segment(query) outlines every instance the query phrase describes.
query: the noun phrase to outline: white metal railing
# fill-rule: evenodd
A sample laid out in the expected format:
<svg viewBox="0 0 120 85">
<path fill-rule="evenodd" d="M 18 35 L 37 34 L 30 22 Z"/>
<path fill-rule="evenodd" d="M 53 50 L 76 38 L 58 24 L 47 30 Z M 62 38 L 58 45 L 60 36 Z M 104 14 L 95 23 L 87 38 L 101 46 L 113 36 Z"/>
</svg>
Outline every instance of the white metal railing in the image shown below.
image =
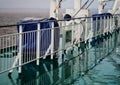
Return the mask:
<svg viewBox="0 0 120 85">
<path fill-rule="evenodd" d="M 39 64 L 41 58 L 51 57 L 51 59 L 53 59 L 55 54 L 58 53 L 59 58 L 63 56 L 62 55 L 66 56 L 64 58 L 70 59 L 71 58 L 65 55 L 64 51 L 69 54 L 69 48 L 70 50 L 74 48 L 77 43 L 79 48 L 79 45 L 80 47 L 82 42 L 88 43 L 86 42 L 89 41 L 89 48 L 93 47 L 92 46 L 90 43 L 94 37 L 96 39 L 97 36 L 110 32 L 112 35 L 112 32 L 118 27 L 115 27 L 115 17 L 117 17 L 118 23 L 120 19 L 118 15 L 116 16 L 110 16 L 102 18 L 96 17 L 96 19 L 97 20 L 93 21 L 93 18 L 89 17 L 79 18 L 73 19 L 70 21 L 69 22 L 73 22 L 68 25 L 66 25 L 68 22 L 69 21 L 63 20 L 58 20 L 58 22 L 60 26 L 58 27 L 54 27 L 54 23 L 55 22 L 51 21 L 52 24 L 51 28 L 45 29 L 41 29 L 41 22 L 37 22 L 37 30 L 35 30 L 24 32 L 22 30 L 22 24 L 19 25 L 19 29 L 19 33 L 2 35 L 0 37 L 0 73 L 3 73 L 7 71 L 12 72 L 14 68 L 18 67 L 19 68 L 18 71 L 20 74 L 22 71 L 22 66 L 26 64 L 31 62 L 36 61 L 36 65 L 40 65 Z M 78 52 L 74 55 L 79 55 L 79 52 Z M 18 26 L 18 25 L 12 25 L 9 27 L 14 26 Z M 78 35 L 76 37 L 76 33 L 80 35 Z M 3 26 L 1 26 L 1 30 Z M 106 48 L 102 49 L 105 50 L 105 49 Z M 26 22 L 25 24 L 27 24 Z M 29 22 L 28 24 L 30 24 Z M 7 27 L 6 25 L 5 27 Z M 111 41 L 113 41 L 112 39 Z M 108 43 L 107 41 L 106 43 Z M 85 55 L 87 55 L 86 53 Z M 118 25 L 119 27 L 119 24 Z M 78 30 L 79 29 L 81 30 Z"/>
</svg>

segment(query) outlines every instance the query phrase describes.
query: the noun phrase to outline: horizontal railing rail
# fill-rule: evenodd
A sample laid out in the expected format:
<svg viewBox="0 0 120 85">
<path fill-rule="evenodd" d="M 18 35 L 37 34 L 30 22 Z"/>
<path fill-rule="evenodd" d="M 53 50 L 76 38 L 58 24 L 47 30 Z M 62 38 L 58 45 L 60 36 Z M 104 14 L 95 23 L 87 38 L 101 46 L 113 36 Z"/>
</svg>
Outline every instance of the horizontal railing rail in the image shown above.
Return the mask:
<svg viewBox="0 0 120 85">
<path fill-rule="evenodd" d="M 72 20 L 77 20 L 78 18 L 78 20 L 82 19 L 86 19 L 93 18 L 92 16 L 88 17 L 83 17 L 71 18 L 64 19 L 54 20 L 41 21 L 31 22 L 28 23 L 27 21 L 27 23 L 17 24 L 4 25 L 0 25 L 0 28 L 7 27 L 12 27 L 20 25 L 33 24 L 45 22 L 53 22 L 57 21 L 58 22 Z M 120 16 L 120 14 L 114 14 L 113 17 L 115 17 Z M 99 16 L 95 16 L 93 17 L 99 18 Z M 106 17 L 106 16 L 105 15 L 105 17 Z"/>
</svg>

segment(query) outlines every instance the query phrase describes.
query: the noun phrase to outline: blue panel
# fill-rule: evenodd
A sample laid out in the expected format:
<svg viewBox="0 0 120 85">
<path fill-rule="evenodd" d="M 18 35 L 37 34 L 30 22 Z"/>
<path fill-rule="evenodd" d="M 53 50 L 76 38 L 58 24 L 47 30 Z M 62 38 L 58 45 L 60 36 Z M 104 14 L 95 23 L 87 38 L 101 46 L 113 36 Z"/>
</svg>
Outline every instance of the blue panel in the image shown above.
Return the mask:
<svg viewBox="0 0 120 85">
<path fill-rule="evenodd" d="M 103 29 L 103 27 L 100 28 L 100 19 L 104 20 L 105 19 L 112 17 L 112 14 L 108 13 L 104 13 L 100 14 L 94 14 L 92 15 L 93 23 L 93 28 L 94 30 L 93 35 L 95 35 L 95 31 L 99 31 L 99 29 Z M 97 36 L 97 40 L 93 38 L 91 44 L 93 46 L 95 46 L 96 40 L 98 44 L 101 40 L 102 43 L 104 38 L 106 40 L 107 39 L 107 35 L 104 35 L 104 37 Z M 104 21 L 102 21 L 101 24 L 105 24 L 104 23 Z M 105 25 L 103 25 L 103 26 L 104 26 Z"/>
<path fill-rule="evenodd" d="M 19 21 L 18 24 L 23 24 L 22 27 L 22 31 L 25 32 L 37 30 L 37 25 L 36 23 L 41 21 L 40 26 L 41 26 L 40 29 L 48 29 L 48 30 L 41 31 L 40 36 L 40 45 L 41 55 L 44 55 L 47 50 L 47 49 L 49 46 L 51 42 L 51 29 L 48 28 L 51 28 L 52 27 L 51 22 L 48 20 L 57 20 L 53 18 L 50 18 L 50 19 L 34 20 Z M 30 33 L 24 34 L 22 36 L 22 48 L 24 55 L 26 52 L 26 55 L 29 50 L 30 54 L 35 55 L 36 55 L 37 38 L 37 32 L 32 33 L 34 32 Z M 57 50 L 59 45 L 59 33 L 60 35 L 59 31 L 60 33 L 59 29 L 55 29 L 54 32 L 55 37 L 54 41 L 55 41 L 54 47 L 55 45 L 55 50 Z M 54 27 L 58 27 L 58 25 L 57 21 L 54 21 Z M 19 33 L 19 27 L 17 27 L 18 31 Z M 33 23 L 31 24 L 25 24 L 27 23 Z"/>
</svg>

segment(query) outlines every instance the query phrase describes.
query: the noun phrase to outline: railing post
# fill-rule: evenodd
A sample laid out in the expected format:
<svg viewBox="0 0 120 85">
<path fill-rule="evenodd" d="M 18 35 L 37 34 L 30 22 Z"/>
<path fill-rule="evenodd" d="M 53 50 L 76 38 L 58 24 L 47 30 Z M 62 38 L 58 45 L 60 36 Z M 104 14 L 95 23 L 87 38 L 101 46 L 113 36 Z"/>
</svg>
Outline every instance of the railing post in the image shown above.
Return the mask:
<svg viewBox="0 0 120 85">
<path fill-rule="evenodd" d="M 75 25 L 75 21 L 73 19 L 72 24 L 72 30 L 71 28 L 72 32 L 72 45 L 74 44 L 73 41 L 74 43 L 74 38 L 75 34 L 74 36 L 75 31 L 74 33 Z"/>
<path fill-rule="evenodd" d="M 96 18 L 96 23 L 95 34 L 95 38 L 98 34 L 98 29 L 99 29 L 98 25 L 99 21 L 97 16 Z"/>
<path fill-rule="evenodd" d="M 36 53 L 37 51 L 36 56 L 37 60 L 36 64 L 39 65 L 39 61 L 40 53 L 40 23 L 37 23 L 37 42 L 36 51 L 37 49 Z"/>
<path fill-rule="evenodd" d="M 109 16 L 107 16 L 107 34 L 109 32 L 110 28 L 110 24 L 109 19 L 110 21 Z M 108 41 L 107 45 L 108 43 L 107 47 L 108 45 L 108 50 L 107 51 L 109 55 L 109 49 L 110 51 L 109 46 L 109 39 L 108 37 Z"/>
<path fill-rule="evenodd" d="M 54 53 L 53 55 L 54 51 L 54 22 L 52 22 L 51 35 L 51 59 L 53 59 Z"/>
<path fill-rule="evenodd" d="M 89 70 L 88 69 L 88 48 L 87 50 L 88 47 L 86 45 L 85 52 L 85 63 L 86 67 L 85 65 L 85 71 Z M 85 43 L 87 43 L 88 37 L 88 18 L 86 18 L 85 24 L 86 22 L 85 31 Z"/>
<path fill-rule="evenodd" d="M 90 36 L 87 37 L 91 40 L 88 40 L 91 42 L 92 41 L 92 37 L 94 37 L 94 30 L 93 25 L 94 21 L 93 23 L 93 18 L 91 18 L 90 23 L 90 28 L 91 26 L 89 34 Z M 90 42 L 89 45 L 90 46 L 91 46 Z"/>
<path fill-rule="evenodd" d="M 112 33 L 112 16 L 110 16 L 110 33 Z M 110 38 L 110 46 L 112 50 L 112 38 Z"/>
<path fill-rule="evenodd" d="M 103 23 L 104 23 L 103 30 L 103 35 L 105 33 L 106 23 L 106 17 L 104 15 L 103 20 L 104 18 Z M 105 56 L 106 50 L 106 41 L 104 41 L 103 46 L 103 53 Z"/>
<path fill-rule="evenodd" d="M 59 40 L 60 46 L 59 44 L 60 48 L 59 46 L 60 54 L 59 53 L 60 57 L 58 57 L 58 65 L 60 66 L 59 69 L 59 79 L 62 81 L 60 85 L 62 85 L 62 83 L 64 79 L 64 66 L 61 66 L 61 65 L 64 61 L 66 57 L 65 53 L 64 49 L 65 51 L 65 27 L 66 29 L 65 25 L 66 25 L 65 21 L 61 21 L 60 24 L 60 42 Z"/>
<path fill-rule="evenodd" d="M 63 48 L 63 28 L 60 28 L 60 38 L 59 42 L 60 44 L 59 49 L 62 50 Z M 60 51 L 60 57 L 62 60 L 62 57 L 63 51 Z M 62 27 L 62 22 L 60 22 L 60 27 Z"/>
<path fill-rule="evenodd" d="M 88 36 L 88 20 L 89 19 L 85 18 L 85 39 L 84 39 L 85 41 L 85 43 L 88 37 L 87 34 Z"/>
<path fill-rule="evenodd" d="M 22 25 L 20 25 L 19 28 L 19 56 L 18 54 L 19 58 L 19 64 L 18 73 L 21 73 L 22 71 L 21 64 L 22 66 Z"/>
</svg>

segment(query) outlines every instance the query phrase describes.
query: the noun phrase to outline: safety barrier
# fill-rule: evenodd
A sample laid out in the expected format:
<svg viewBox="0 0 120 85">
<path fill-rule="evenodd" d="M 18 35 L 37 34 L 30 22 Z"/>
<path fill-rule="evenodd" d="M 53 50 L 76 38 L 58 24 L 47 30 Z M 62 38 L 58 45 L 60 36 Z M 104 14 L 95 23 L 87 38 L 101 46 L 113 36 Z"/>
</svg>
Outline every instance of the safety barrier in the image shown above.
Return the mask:
<svg viewBox="0 0 120 85">
<path fill-rule="evenodd" d="M 44 22 L 51 22 L 51 27 L 46 29 L 41 29 L 41 24 L 43 21 L 40 21 L 33 23 L 26 23 L 14 25 L 4 26 L 0 26 L 0 30 L 3 27 L 10 28 L 8 27 L 14 26 L 19 28 L 19 33 L 10 34 L 2 35 L 0 37 L 0 74 L 10 71 L 9 72 L 11 75 L 12 71 L 18 67 L 18 73 L 22 73 L 22 67 L 30 63 L 35 62 L 37 66 L 41 65 L 40 63 L 42 58 L 44 59 L 50 57 L 51 59 L 58 58 L 58 68 L 55 72 L 59 72 L 59 78 L 60 79 L 56 80 L 55 79 L 56 83 L 61 83 L 71 82 L 80 76 L 84 74 L 95 66 L 103 59 L 114 50 L 117 45 L 119 45 L 119 30 L 120 32 L 119 25 L 119 15 L 113 15 L 115 16 L 110 16 L 96 17 L 96 20 L 93 20 L 93 17 L 84 17 L 71 19 L 70 21 L 62 20 L 58 20 L 59 25 L 58 27 L 54 27 L 54 20 L 52 21 L 44 21 Z M 36 24 L 36 30 L 27 31 L 23 32 L 23 25 L 28 25 L 31 24 Z M 51 71 L 52 76 L 53 77 L 54 75 L 54 71 L 52 68 L 52 70 L 46 74 L 44 75 L 48 75 Z M 47 78 L 50 79 L 50 83 L 54 83 L 54 79 L 52 78 Z M 64 69 L 64 77 L 62 73 Z M 72 79 L 72 81 L 70 77 L 74 78 Z"/>
</svg>

